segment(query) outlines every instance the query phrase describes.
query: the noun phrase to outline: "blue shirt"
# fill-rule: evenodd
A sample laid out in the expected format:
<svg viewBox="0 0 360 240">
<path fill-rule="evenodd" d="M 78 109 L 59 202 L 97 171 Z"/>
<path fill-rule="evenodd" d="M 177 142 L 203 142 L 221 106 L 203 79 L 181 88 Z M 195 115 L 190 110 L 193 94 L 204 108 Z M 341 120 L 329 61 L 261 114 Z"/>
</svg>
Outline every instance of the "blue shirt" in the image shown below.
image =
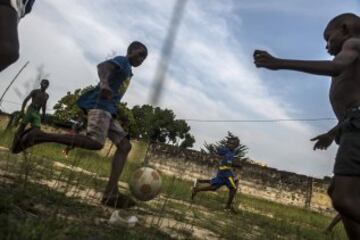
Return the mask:
<svg viewBox="0 0 360 240">
<path fill-rule="evenodd" d="M 116 115 L 117 111 L 117 106 L 127 89 L 130 83 L 130 80 L 133 74 L 132 73 L 131 66 L 127 58 L 122 56 L 118 56 L 108 61 L 110 61 L 118 66 L 118 68 L 112 71 L 108 79 L 108 84 L 112 92 L 112 99 L 108 100 L 100 97 L 100 83 L 95 88 L 90 90 L 86 92 L 81 96 L 79 98 L 77 102 L 78 107 L 85 110 L 94 109 L 101 109 L 106 111 L 112 114 L 112 115 Z"/>
<path fill-rule="evenodd" d="M 231 167 L 235 158 L 235 153 L 231 150 L 225 147 L 222 147 L 217 149 L 217 154 L 221 156 L 222 156 L 222 161 L 221 159 L 219 170 L 227 170 L 231 169 Z"/>
</svg>

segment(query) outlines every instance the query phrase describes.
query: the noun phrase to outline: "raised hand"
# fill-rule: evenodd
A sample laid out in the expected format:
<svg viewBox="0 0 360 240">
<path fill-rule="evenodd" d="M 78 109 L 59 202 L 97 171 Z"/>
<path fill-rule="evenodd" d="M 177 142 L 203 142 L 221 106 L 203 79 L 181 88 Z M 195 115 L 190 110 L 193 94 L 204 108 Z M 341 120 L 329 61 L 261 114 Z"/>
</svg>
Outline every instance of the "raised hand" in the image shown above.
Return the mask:
<svg viewBox="0 0 360 240">
<path fill-rule="evenodd" d="M 261 67 L 273 70 L 278 70 L 280 67 L 280 61 L 279 59 L 274 57 L 266 51 L 260 50 L 255 50 L 253 55 L 254 59 L 254 64 L 259 68 Z"/>
</svg>

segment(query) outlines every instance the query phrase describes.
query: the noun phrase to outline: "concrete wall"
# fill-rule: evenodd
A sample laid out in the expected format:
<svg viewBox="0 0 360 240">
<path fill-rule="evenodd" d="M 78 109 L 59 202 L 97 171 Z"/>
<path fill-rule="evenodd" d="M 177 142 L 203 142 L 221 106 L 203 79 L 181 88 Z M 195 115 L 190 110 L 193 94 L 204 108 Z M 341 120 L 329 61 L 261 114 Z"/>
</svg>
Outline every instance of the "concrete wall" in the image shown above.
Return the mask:
<svg viewBox="0 0 360 240">
<path fill-rule="evenodd" d="M 234 170 L 240 182 L 240 192 L 284 204 L 309 208 L 316 211 L 327 212 L 333 212 L 331 205 L 330 200 L 326 194 L 326 191 L 330 183 L 330 178 L 319 179 L 266 167 L 248 163 L 244 163 L 243 168 Z M 196 178 L 204 179 L 213 177 L 216 173 L 219 160 L 217 156 L 208 155 L 192 150 L 184 150 L 173 146 L 158 144 L 152 144 L 146 154 L 146 158 L 149 163 L 165 174 L 174 175 L 186 180 L 193 180 Z"/>
<path fill-rule="evenodd" d="M 234 170 L 240 181 L 240 191 L 243 193 L 285 204 L 309 208 L 316 211 L 327 212 L 333 212 L 331 205 L 330 200 L 326 193 L 326 191 L 330 183 L 330 178 L 318 179 L 306 176 L 279 170 L 272 168 L 246 163 L 241 170 Z M 165 174 L 174 175 L 183 179 L 191 181 L 197 178 L 211 178 L 217 173 L 217 165 L 220 159 L 216 156 L 205 154 L 192 150 L 185 150 L 172 146 L 161 144 L 151 144 L 146 154 L 146 160 L 152 165 Z M 100 153 L 104 155 L 113 154 L 115 148 L 110 149 L 110 144 L 108 141 Z M 64 130 L 43 126 L 42 129 L 46 131 L 57 132 L 64 132 Z M 0 115 L 0 126 L 5 126 L 7 123 L 7 116 Z"/>
</svg>

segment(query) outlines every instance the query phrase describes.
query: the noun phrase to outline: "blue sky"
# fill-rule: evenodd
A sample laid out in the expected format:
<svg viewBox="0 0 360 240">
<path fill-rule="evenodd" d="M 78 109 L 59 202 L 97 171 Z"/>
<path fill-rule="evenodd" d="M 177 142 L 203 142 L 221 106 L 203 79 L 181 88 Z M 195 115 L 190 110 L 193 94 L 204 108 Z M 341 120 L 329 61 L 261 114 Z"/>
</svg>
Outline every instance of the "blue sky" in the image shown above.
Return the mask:
<svg viewBox="0 0 360 240">
<path fill-rule="evenodd" d="M 326 53 L 322 32 L 328 21 L 339 13 L 360 11 L 360 4 L 354 0 L 345 1 L 325 0 L 312 1 L 308 0 L 261 0 L 189 0 L 176 43 L 160 106 L 172 109 L 179 118 L 216 119 L 256 119 L 334 117 L 328 99 L 329 78 L 321 77 L 286 71 L 272 72 L 254 67 L 252 61 L 253 49 L 265 49 L 277 56 L 287 58 L 320 59 L 331 59 Z M 120 55 L 124 53 L 129 42 L 139 39 L 148 45 L 149 56 L 144 65 L 134 70 L 134 78 L 124 99 L 130 106 L 148 103 L 151 87 L 161 48 L 171 16 L 174 0 L 105 0 L 99 1 L 75 0 L 42 0 L 35 3 L 33 12 L 20 22 L 21 57 L 19 61 L 1 74 L 0 88 L 4 88 L 18 69 L 29 59 L 30 64 L 6 97 L 10 101 L 3 104 L 4 110 L 11 111 L 19 108 L 23 95 L 29 91 L 38 66 L 43 64 L 51 82 L 50 90 L 50 107 L 68 91 L 98 83 L 95 65 L 115 52 Z M 314 152 L 309 139 L 327 130 L 337 122 L 334 121 L 310 123 L 298 122 L 274 123 L 189 123 L 197 142 L 195 148 L 200 148 L 204 142 L 213 142 L 219 140 L 229 131 L 235 132 L 249 148 L 249 157 L 280 169 L 315 176 L 331 175 L 336 146 L 332 146 L 328 151 Z"/>
</svg>

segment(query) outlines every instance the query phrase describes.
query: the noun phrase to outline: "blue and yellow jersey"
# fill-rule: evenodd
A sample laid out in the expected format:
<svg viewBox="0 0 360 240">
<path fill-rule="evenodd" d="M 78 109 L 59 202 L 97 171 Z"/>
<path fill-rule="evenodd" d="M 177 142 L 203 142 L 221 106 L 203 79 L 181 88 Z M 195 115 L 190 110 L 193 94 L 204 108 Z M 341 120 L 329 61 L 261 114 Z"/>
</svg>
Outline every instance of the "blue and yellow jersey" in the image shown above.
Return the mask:
<svg viewBox="0 0 360 240">
<path fill-rule="evenodd" d="M 230 189 L 236 189 L 237 187 L 235 181 L 234 175 L 232 171 L 232 165 L 235 158 L 235 153 L 229 149 L 225 147 L 217 149 L 217 154 L 222 157 L 222 159 L 219 166 L 217 176 L 213 178 L 210 182 L 212 186 L 220 187 L 224 185 L 225 185 Z"/>
<path fill-rule="evenodd" d="M 217 149 L 217 154 L 223 157 L 220 163 L 219 170 L 222 171 L 226 170 L 230 170 L 232 169 L 232 165 L 235 158 L 235 153 L 229 149 L 225 147 L 224 147 Z"/>
<path fill-rule="evenodd" d="M 127 58 L 122 56 L 118 56 L 110 60 L 109 61 L 118 66 L 110 75 L 108 79 L 108 83 L 111 90 L 113 94 L 110 100 L 101 98 L 100 95 L 101 90 L 99 85 L 83 94 L 78 100 L 77 104 L 80 108 L 85 110 L 94 109 L 101 109 L 106 111 L 112 114 L 112 115 L 116 115 L 117 111 L 117 106 L 120 101 L 124 95 L 130 83 L 131 77 L 133 76 L 131 66 Z"/>
</svg>

